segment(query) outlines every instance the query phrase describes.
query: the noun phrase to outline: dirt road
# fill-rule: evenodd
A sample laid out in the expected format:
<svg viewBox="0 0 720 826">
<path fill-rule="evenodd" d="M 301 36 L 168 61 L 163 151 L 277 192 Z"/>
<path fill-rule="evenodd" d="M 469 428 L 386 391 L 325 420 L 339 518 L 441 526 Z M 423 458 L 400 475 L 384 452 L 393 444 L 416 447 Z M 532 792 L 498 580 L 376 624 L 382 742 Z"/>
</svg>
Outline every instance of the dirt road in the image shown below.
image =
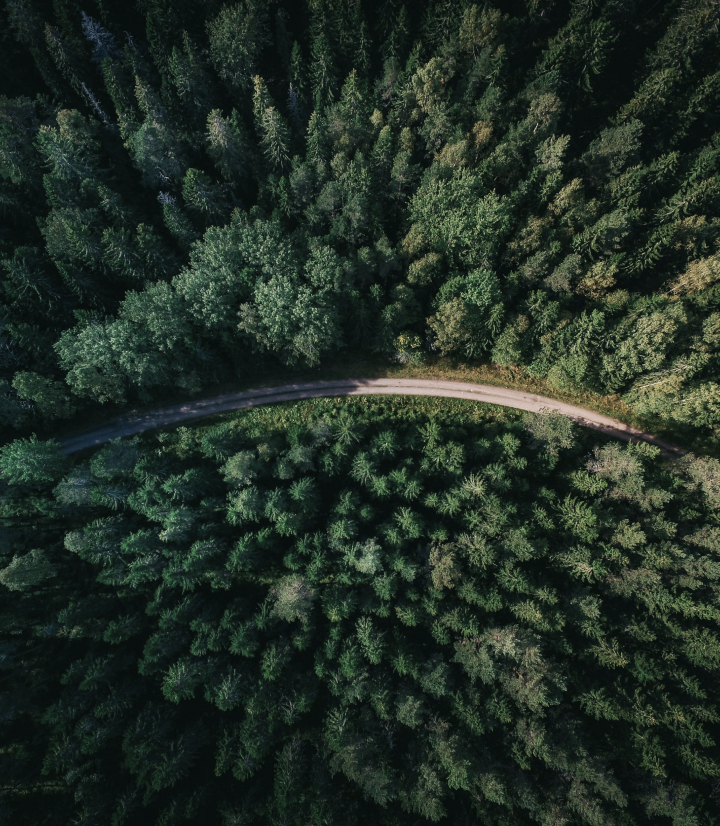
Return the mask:
<svg viewBox="0 0 720 826">
<path fill-rule="evenodd" d="M 145 430 L 167 426 L 210 415 L 263 405 L 314 398 L 369 394 L 414 395 L 464 399 L 510 407 L 536 413 L 545 410 L 555 410 L 567 416 L 580 425 L 629 441 L 643 441 L 660 447 L 663 454 L 669 456 L 680 456 L 687 452 L 649 434 L 598 413 L 534 394 L 488 385 L 446 381 L 383 378 L 372 379 L 317 381 L 240 392 L 191 401 L 183 404 L 122 416 L 102 426 L 63 440 L 63 453 L 70 453 L 101 444 L 119 437 L 129 436 Z"/>
</svg>

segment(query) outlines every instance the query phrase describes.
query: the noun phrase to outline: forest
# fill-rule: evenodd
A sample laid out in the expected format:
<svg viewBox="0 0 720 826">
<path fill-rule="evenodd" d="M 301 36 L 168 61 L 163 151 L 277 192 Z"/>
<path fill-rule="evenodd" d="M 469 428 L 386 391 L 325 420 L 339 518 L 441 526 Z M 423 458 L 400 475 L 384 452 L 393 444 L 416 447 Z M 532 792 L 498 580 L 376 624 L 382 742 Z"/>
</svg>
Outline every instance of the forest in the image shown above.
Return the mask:
<svg viewBox="0 0 720 826">
<path fill-rule="evenodd" d="M 720 448 L 720 5 L 717 0 L 186 0 L 4 0 L 0 5 L 0 825 L 414 826 L 438 821 L 466 826 L 718 826 L 720 820 Z M 555 414 L 532 415 L 448 400 L 331 400 L 280 406 L 134 437 L 68 456 L 58 440 L 66 430 L 128 409 L 186 399 L 283 371 L 315 375 L 361 356 L 379 369 L 431 369 L 438 363 L 504 371 L 566 398 L 610 398 L 648 427 L 696 450 L 669 462 L 655 449 L 588 434 Z"/>
<path fill-rule="evenodd" d="M 715 0 L 510 1 L 492 7 L 461 0 L 310 0 L 306 2 L 146 0 L 123 4 L 97 0 L 8 0 L 0 13 L 0 208 L 0 416 L 6 433 L 54 432 L 58 424 L 84 410 L 189 395 L 268 365 L 317 366 L 341 354 L 365 353 L 382 362 L 418 363 L 437 356 L 513 367 L 558 389 L 616 396 L 647 420 L 717 445 L 720 404 L 717 351 L 720 344 L 720 71 L 720 11 Z"/>
<path fill-rule="evenodd" d="M 656 447 L 627 445 L 579 431 L 561 414 L 533 415 L 468 402 L 399 399 L 322 400 L 228 415 L 224 420 L 116 441 L 72 461 L 51 441 L 26 440 L 0 450 L 1 514 L 8 531 L 0 582 L 3 588 L 2 813 L 5 823 L 92 824 L 331 824 L 401 826 L 439 821 L 460 824 L 717 824 L 720 799 L 720 584 L 720 461 L 689 456 L 666 463 Z"/>
</svg>

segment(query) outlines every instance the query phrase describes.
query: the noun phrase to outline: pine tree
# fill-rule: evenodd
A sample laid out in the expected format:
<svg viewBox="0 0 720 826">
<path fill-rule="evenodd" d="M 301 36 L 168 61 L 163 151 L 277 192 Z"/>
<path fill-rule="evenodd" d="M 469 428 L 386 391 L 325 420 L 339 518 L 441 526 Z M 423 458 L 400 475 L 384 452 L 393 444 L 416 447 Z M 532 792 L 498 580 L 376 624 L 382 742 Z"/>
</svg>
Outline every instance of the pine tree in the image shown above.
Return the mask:
<svg viewBox="0 0 720 826">
<path fill-rule="evenodd" d="M 130 282 L 141 280 L 145 274 L 144 263 L 131 235 L 127 230 L 107 228 L 103 233 L 102 240 L 104 258 L 109 268 Z"/>
<path fill-rule="evenodd" d="M 12 384 L 20 398 L 32 401 L 41 415 L 50 419 L 57 417 L 62 418 L 71 418 L 75 412 L 75 408 L 69 396 L 66 385 L 61 382 L 47 378 L 37 373 L 31 372 L 17 372 L 14 377 Z"/>
<path fill-rule="evenodd" d="M 253 98 L 253 108 L 255 120 L 255 128 L 264 154 L 273 169 L 280 172 L 288 167 L 290 159 L 290 132 L 283 117 L 274 105 L 265 83 L 261 77 L 257 76 L 254 79 L 255 90 Z"/>
<path fill-rule="evenodd" d="M 410 36 L 411 30 L 409 17 L 406 4 L 402 4 L 398 9 L 390 26 L 388 35 L 382 46 L 382 53 L 384 61 L 393 61 L 401 64 L 406 59 L 408 50 L 410 43 Z"/>
<path fill-rule="evenodd" d="M 333 54 L 328 36 L 321 30 L 313 38 L 311 50 L 311 88 L 315 111 L 321 112 L 335 100 L 337 81 L 337 71 Z"/>
<path fill-rule="evenodd" d="M 45 38 L 47 50 L 61 74 L 69 85 L 77 95 L 82 95 L 83 87 L 87 88 L 88 78 L 84 71 L 82 57 L 78 53 L 76 44 L 66 38 L 60 30 L 46 23 L 45 28 Z"/>
<path fill-rule="evenodd" d="M 465 0 L 455 3 L 450 0 L 432 0 L 426 8 L 422 26 L 423 40 L 435 50 L 438 50 L 456 35 L 461 16 L 468 4 Z"/>
<path fill-rule="evenodd" d="M 225 178 L 230 181 L 237 181 L 248 173 L 253 155 L 246 129 L 237 110 L 233 109 L 230 118 L 224 118 L 219 110 L 214 110 L 208 115 L 207 124 L 207 133 L 208 153 L 218 169 Z"/>
<path fill-rule="evenodd" d="M 368 78 L 371 67 L 371 57 L 372 41 L 368 26 L 364 17 L 360 22 L 359 29 L 357 33 L 355 53 L 354 57 L 353 64 L 363 79 Z"/>
<path fill-rule="evenodd" d="M 68 466 L 67 458 L 61 454 L 60 444 L 56 440 L 40 441 L 34 434 L 30 438 L 11 442 L 0 449 L 0 476 L 12 485 L 27 485 L 32 486 L 45 485 L 59 480 Z"/>
<path fill-rule="evenodd" d="M 316 109 L 310 117 L 307 129 L 306 143 L 307 147 L 307 156 L 309 160 L 317 165 L 321 164 L 327 160 L 326 138 L 323 121 L 319 113 Z"/>
<path fill-rule="evenodd" d="M 191 41 L 187 32 L 183 32 L 182 36 L 183 46 L 181 51 L 177 46 L 173 47 L 168 63 L 168 69 L 178 95 L 185 105 L 189 116 L 196 124 L 200 125 L 204 123 L 207 113 L 211 110 L 216 98 L 211 78 L 199 54 L 197 49 Z"/>
<path fill-rule="evenodd" d="M 103 59 L 101 67 L 105 88 L 110 97 L 115 108 L 120 134 L 123 140 L 128 140 L 131 134 L 137 130 L 142 119 L 135 94 L 134 70 L 127 54 L 129 47 L 126 48 L 123 60 L 110 57 Z"/>
<path fill-rule="evenodd" d="M 120 53 L 115 41 L 114 36 L 97 21 L 83 12 L 81 13 L 82 23 L 82 31 L 86 39 L 91 43 L 93 51 L 93 61 L 101 65 L 108 58 L 113 58 L 118 57 Z"/>
<path fill-rule="evenodd" d="M 0 97 L 0 173 L 3 179 L 8 180 L 16 187 L 38 192 L 42 184 L 41 170 L 37 161 L 36 150 L 33 143 L 40 126 L 35 104 L 27 98 L 9 99 Z"/>
<path fill-rule="evenodd" d="M 57 576 L 56 566 L 49 561 L 42 550 L 34 550 L 20 557 L 15 556 L 10 564 L 0 572 L 0 582 L 11 591 L 22 591 L 31 590 L 36 592 L 41 583 Z"/>
<path fill-rule="evenodd" d="M 268 11 L 265 4 L 259 0 L 246 0 L 231 6 L 225 6 L 214 19 L 207 24 L 211 58 L 219 75 L 228 85 L 239 101 L 241 95 L 251 91 L 253 84 L 253 79 L 257 72 L 257 64 L 260 52 L 271 43 Z"/>
<path fill-rule="evenodd" d="M 208 222 L 217 223 L 219 218 L 226 212 L 226 202 L 221 185 L 214 184 L 208 176 L 199 170 L 190 168 L 183 179 L 182 195 L 188 209 L 201 216 Z"/>
</svg>

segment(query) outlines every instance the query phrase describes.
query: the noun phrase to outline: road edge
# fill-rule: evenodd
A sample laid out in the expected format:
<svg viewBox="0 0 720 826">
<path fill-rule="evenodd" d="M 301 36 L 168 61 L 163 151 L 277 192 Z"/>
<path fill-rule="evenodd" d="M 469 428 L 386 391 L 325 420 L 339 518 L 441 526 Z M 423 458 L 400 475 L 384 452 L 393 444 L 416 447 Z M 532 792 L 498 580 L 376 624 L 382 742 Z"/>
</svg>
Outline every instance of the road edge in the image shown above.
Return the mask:
<svg viewBox="0 0 720 826">
<path fill-rule="evenodd" d="M 582 426 L 631 442 L 645 442 L 660 448 L 662 455 L 673 457 L 685 455 L 688 451 L 655 436 L 597 412 L 535 394 L 494 385 L 442 380 L 395 378 L 321 380 L 239 391 L 121 416 L 102 425 L 61 440 L 62 452 L 68 454 L 98 446 L 112 440 L 159 428 L 233 411 L 264 405 L 300 401 L 315 398 L 357 395 L 417 395 L 444 398 L 456 398 L 539 413 L 545 410 L 559 412 Z"/>
</svg>

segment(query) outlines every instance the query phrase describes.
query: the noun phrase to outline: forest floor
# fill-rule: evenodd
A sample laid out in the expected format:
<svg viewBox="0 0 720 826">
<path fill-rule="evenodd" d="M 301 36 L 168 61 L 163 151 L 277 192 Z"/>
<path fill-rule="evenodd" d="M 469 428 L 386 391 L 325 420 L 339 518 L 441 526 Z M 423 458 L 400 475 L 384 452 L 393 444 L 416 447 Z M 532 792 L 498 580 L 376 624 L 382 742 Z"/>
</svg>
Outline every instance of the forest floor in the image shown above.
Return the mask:
<svg viewBox="0 0 720 826">
<path fill-rule="evenodd" d="M 568 416 L 579 424 L 628 441 L 644 441 L 659 446 L 665 456 L 681 456 L 685 451 L 635 425 L 636 417 L 627 414 L 630 409 L 612 397 L 590 397 L 588 407 L 569 403 L 586 400 L 569 394 L 553 393 L 554 398 L 536 394 L 537 384 L 506 370 L 489 367 L 460 367 L 448 364 L 413 366 L 394 365 L 383 369 L 371 364 L 355 365 L 354 377 L 347 378 L 349 364 L 322 368 L 323 380 L 314 379 L 318 371 L 291 374 L 274 371 L 248 389 L 216 388 L 224 391 L 174 404 L 128 411 L 116 418 L 61 438 L 64 452 L 69 453 L 98 445 L 115 438 L 225 412 L 264 405 L 315 398 L 368 394 L 428 396 L 463 399 L 535 412 L 554 410 Z"/>
</svg>

